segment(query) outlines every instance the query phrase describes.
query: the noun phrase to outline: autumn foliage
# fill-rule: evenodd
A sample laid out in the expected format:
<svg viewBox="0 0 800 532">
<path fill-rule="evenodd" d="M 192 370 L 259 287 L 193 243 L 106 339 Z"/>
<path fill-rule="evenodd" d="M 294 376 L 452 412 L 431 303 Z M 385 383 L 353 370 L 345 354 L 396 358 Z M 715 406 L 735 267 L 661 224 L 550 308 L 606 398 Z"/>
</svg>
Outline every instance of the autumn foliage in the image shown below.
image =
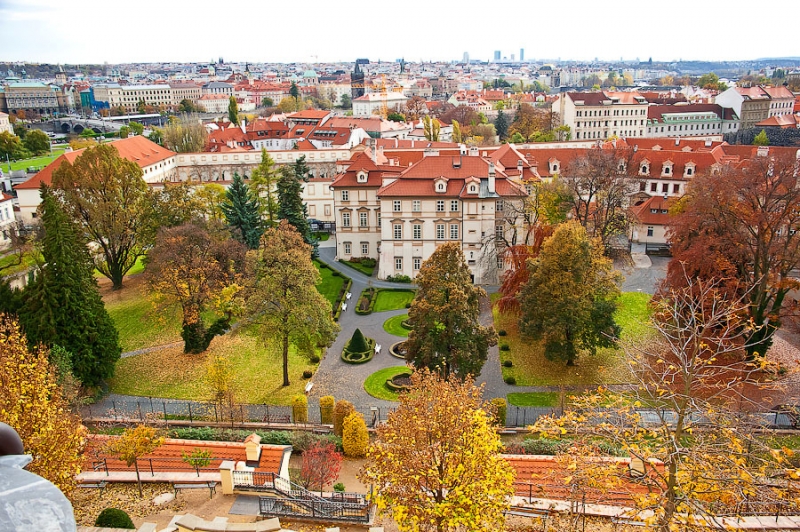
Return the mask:
<svg viewBox="0 0 800 532">
<path fill-rule="evenodd" d="M 25 452 L 34 458 L 27 470 L 52 482 L 68 496 L 76 485 L 76 475 L 80 473 L 81 455 L 85 442 L 86 429 L 81 423 L 79 416 L 72 412 L 57 383 L 55 369 L 48 360 L 48 351 L 42 348 L 29 349 L 26 339 L 15 319 L 0 314 L 0 420 L 14 428 L 22 439 Z"/>
<path fill-rule="evenodd" d="M 412 390 L 400 396 L 400 405 L 377 430 L 377 438 L 367 451 L 368 463 L 358 477 L 364 484 L 374 484 L 376 491 L 374 499 L 380 511 L 390 513 L 402 531 L 454 531 L 461 530 L 493 532 L 503 530 L 504 512 L 508 510 L 513 492 L 514 470 L 500 454 L 502 448 L 491 407 L 484 404 L 481 398 L 481 389 L 474 386 L 472 379 L 444 381 L 439 375 L 424 371 L 412 375 Z"/>
<path fill-rule="evenodd" d="M 369 443 L 369 434 L 363 416 L 358 412 L 353 411 L 344 418 L 342 433 L 342 445 L 346 456 L 355 458 L 365 457 Z"/>
<path fill-rule="evenodd" d="M 302 454 L 302 462 L 300 474 L 300 484 L 307 488 L 320 491 L 327 485 L 336 481 L 341 470 L 342 458 L 342 454 L 336 451 L 335 445 L 331 443 L 318 442 L 314 444 Z"/>
<path fill-rule="evenodd" d="M 345 400 L 340 400 L 335 403 L 335 406 L 333 412 L 333 429 L 334 435 L 341 437 L 343 432 L 344 419 L 351 413 L 355 411 L 353 404 Z"/>
</svg>

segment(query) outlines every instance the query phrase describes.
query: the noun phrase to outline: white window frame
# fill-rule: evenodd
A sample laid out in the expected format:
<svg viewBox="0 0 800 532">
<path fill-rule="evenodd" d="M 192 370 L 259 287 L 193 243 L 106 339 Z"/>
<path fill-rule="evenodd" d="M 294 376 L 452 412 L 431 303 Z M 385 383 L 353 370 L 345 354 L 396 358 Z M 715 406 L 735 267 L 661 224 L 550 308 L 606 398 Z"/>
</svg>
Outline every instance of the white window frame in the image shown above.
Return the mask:
<svg viewBox="0 0 800 532">
<path fill-rule="evenodd" d="M 445 201 L 443 200 L 437 200 L 436 203 L 436 212 L 446 212 L 445 209 Z"/>
<path fill-rule="evenodd" d="M 342 223 L 343 227 L 351 227 L 351 216 L 349 212 L 342 212 Z"/>
<path fill-rule="evenodd" d="M 359 215 L 359 227 L 368 227 L 368 213 L 366 212 L 360 212 Z"/>
<path fill-rule="evenodd" d="M 453 240 L 458 240 L 459 238 L 459 225 L 457 224 L 451 224 L 450 227 L 450 239 Z"/>
<path fill-rule="evenodd" d="M 394 240 L 401 240 L 402 238 L 402 224 L 394 224 L 393 227 L 393 234 Z"/>
<path fill-rule="evenodd" d="M 436 240 L 444 240 L 445 236 L 445 224 L 436 224 Z"/>
</svg>

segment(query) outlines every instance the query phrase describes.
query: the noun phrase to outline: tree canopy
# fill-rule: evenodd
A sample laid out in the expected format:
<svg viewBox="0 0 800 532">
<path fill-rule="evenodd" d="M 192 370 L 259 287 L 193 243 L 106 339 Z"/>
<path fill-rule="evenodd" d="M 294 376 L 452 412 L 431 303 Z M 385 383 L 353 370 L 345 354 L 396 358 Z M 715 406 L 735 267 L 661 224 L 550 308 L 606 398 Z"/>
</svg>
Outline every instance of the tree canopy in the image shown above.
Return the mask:
<svg viewBox="0 0 800 532">
<path fill-rule="evenodd" d="M 412 376 L 412 389 L 400 396 L 400 404 L 377 429 L 377 437 L 368 449 L 366 466 L 359 475 L 361 482 L 375 486 L 374 499 L 380 511 L 390 513 L 402 531 L 430 530 L 439 532 L 464 530 L 492 532 L 503 529 L 504 520 L 513 494 L 514 471 L 501 454 L 502 445 L 494 423 L 492 409 L 481 401 L 481 389 L 474 386 L 471 377 L 461 381 L 445 381 L 436 373 L 418 372 Z"/>
<path fill-rule="evenodd" d="M 50 151 L 50 140 L 46 133 L 40 130 L 33 129 L 24 137 L 23 144 L 26 149 L 34 155 L 41 155 Z"/>
<path fill-rule="evenodd" d="M 307 181 L 309 170 L 305 160 L 305 156 L 300 156 L 293 165 L 280 167 L 280 176 L 277 182 L 278 206 L 278 218 L 287 220 L 302 236 L 305 243 L 311 246 L 312 255 L 317 256 L 317 242 L 313 237 L 307 215 L 307 210 L 302 198 L 302 183 Z"/>
<path fill-rule="evenodd" d="M 34 280 L 25 289 L 23 306 L 20 315 L 28 340 L 34 345 L 40 343 L 50 347 L 58 344 L 71 354 L 71 363 L 75 377 L 85 386 L 96 386 L 104 379 L 113 376 L 115 364 L 121 353 L 117 331 L 101 300 L 97 283 L 93 275 L 94 268 L 88 254 L 87 246 L 78 228 L 74 226 L 59 205 L 50 189 L 42 186 L 41 218 L 43 233 L 41 248 L 43 261 Z"/>
<path fill-rule="evenodd" d="M 159 231 L 155 245 L 148 255 L 148 265 L 145 276 L 156 303 L 161 309 L 178 302 L 182 310 L 182 335 L 185 353 L 200 353 L 206 350 L 213 337 L 224 332 L 228 325 L 227 317 L 219 318 L 209 328 L 203 321 L 202 313 L 211 299 L 218 295 L 227 287 L 237 282 L 238 277 L 244 270 L 245 247 L 222 232 L 210 232 L 201 226 L 190 223 L 172 228 L 163 228 Z"/>
<path fill-rule="evenodd" d="M 29 341 L 21 331 L 18 322 L 9 316 L 0 313 L 0 420 L 16 430 L 23 442 L 25 452 L 34 458 L 27 469 L 53 483 L 63 492 L 69 496 L 75 487 L 83 459 L 82 455 L 86 431 L 78 415 L 72 412 L 57 381 L 56 372 L 48 360 L 48 350 L 40 346 L 29 348 Z"/>
<path fill-rule="evenodd" d="M 113 144 L 104 144 L 86 150 L 71 163 L 65 160 L 53 173 L 53 185 L 57 191 L 65 210 L 73 220 L 77 221 L 99 250 L 94 256 L 95 268 L 112 281 L 114 289 L 121 289 L 124 275 L 134 266 L 138 257 L 143 254 L 146 243 L 146 230 L 151 212 L 147 186 L 142 177 L 142 170 L 136 163 L 121 157 Z"/>
<path fill-rule="evenodd" d="M 170 121 L 163 130 L 163 145 L 169 149 L 178 153 L 195 152 L 201 152 L 205 147 L 207 142 L 208 134 L 202 123 L 196 118 L 190 115 L 181 119 Z"/>
<path fill-rule="evenodd" d="M 234 173 L 233 182 L 226 192 L 225 200 L 220 206 L 227 223 L 236 239 L 246 245 L 250 249 L 258 248 L 259 240 L 263 232 L 263 226 L 259 210 L 258 200 L 244 182 L 242 178 L 238 173 Z"/>
<path fill-rule="evenodd" d="M 417 292 L 409 310 L 409 320 L 414 324 L 407 341 L 407 359 L 417 368 L 425 368 L 439 372 L 447 380 L 451 375 L 459 378 L 479 374 L 487 356 L 488 348 L 496 343 L 496 334 L 493 328 L 482 326 L 479 321 L 481 298 L 486 296 L 485 290 L 472 284 L 471 273 L 458 242 L 448 242 L 438 248 L 422 265 L 416 278 Z"/>
<path fill-rule="evenodd" d="M 252 192 L 259 204 L 259 210 L 264 224 L 268 227 L 272 227 L 277 223 L 278 215 L 277 190 L 277 182 L 279 178 L 279 172 L 275 167 L 275 163 L 265 148 L 262 148 L 260 164 L 253 171 L 249 185 Z"/>
<path fill-rule="evenodd" d="M 267 229 L 262 238 L 261 245 L 253 256 L 252 269 L 254 284 L 247 300 L 247 314 L 258 326 L 262 336 L 270 348 L 279 353 L 283 364 L 283 386 L 289 386 L 288 356 L 290 345 L 294 345 L 297 350 L 307 356 L 313 355 L 318 346 L 330 345 L 339 329 L 331 315 L 331 303 L 315 289 L 321 278 L 312 262 L 310 246 L 304 242 L 302 237 L 289 222 L 283 219 L 277 227 Z"/>
<path fill-rule="evenodd" d="M 730 298 L 746 295 L 748 315 L 753 323 L 767 325 L 751 330 L 746 341 L 749 355 L 764 354 L 772 343 L 774 333 L 781 325 L 785 300 L 790 291 L 800 287 L 791 272 L 800 266 L 800 234 L 792 228 L 800 226 L 800 192 L 794 150 L 776 151 L 767 156 L 759 156 L 738 167 L 724 167 L 719 175 L 696 175 L 686 194 L 675 207 L 667 236 L 672 244 L 673 259 L 668 268 L 666 287 L 675 288 L 685 283 L 684 267 L 690 276 L 708 280 L 721 278 Z"/>
<path fill-rule="evenodd" d="M 526 336 L 543 341 L 545 355 L 548 359 L 565 361 L 569 365 L 574 365 L 581 350 L 587 350 L 593 354 L 597 347 L 612 346 L 621 332 L 613 317 L 619 292 L 617 285 L 618 275 L 613 270 L 611 261 L 603 256 L 601 242 L 597 239 L 590 239 L 582 226 L 575 221 L 570 221 L 557 227 L 553 235 L 545 241 L 537 258 L 529 262 L 529 279 L 522 288 L 519 298 L 521 304 L 520 331 Z"/>
<path fill-rule="evenodd" d="M 235 97 L 231 96 L 229 100 L 228 115 L 229 121 L 238 127 L 239 124 L 239 118 L 238 105 Z"/>
</svg>

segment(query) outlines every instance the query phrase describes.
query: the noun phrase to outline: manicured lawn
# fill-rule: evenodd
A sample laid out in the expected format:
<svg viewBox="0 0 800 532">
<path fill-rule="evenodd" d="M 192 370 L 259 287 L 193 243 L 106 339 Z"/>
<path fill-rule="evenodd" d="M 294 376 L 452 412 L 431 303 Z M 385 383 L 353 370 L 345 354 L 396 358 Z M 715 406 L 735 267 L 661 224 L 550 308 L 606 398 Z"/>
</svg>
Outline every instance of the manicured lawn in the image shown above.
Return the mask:
<svg viewBox="0 0 800 532">
<path fill-rule="evenodd" d="M 65 150 L 65 148 L 61 147 L 52 149 L 52 155 L 48 153 L 48 154 L 37 157 L 11 162 L 11 167 L 12 171 L 17 170 L 24 170 L 30 167 L 44 167 L 51 163 L 56 158 L 62 154 Z M 3 164 L 3 170 L 7 169 L 7 164 Z"/>
<path fill-rule="evenodd" d="M 546 360 L 541 342 L 521 338 L 518 329 L 518 316 L 511 314 L 501 314 L 493 308 L 495 329 L 507 331 L 507 336 L 499 338 L 499 345 L 508 344 L 509 351 L 500 351 L 501 363 L 510 359 L 514 366 L 510 368 L 502 367 L 503 378 L 514 376 L 517 385 L 526 386 L 536 385 L 541 386 L 565 384 L 574 385 L 619 384 L 629 382 L 630 378 L 623 362 L 624 353 L 619 349 L 608 348 L 598 349 L 595 357 L 587 354 L 580 356 L 576 365 L 568 368 L 564 362 Z M 646 303 L 650 296 L 646 294 L 636 293 L 625 293 L 620 298 L 620 307 L 615 317 L 623 329 L 621 338 L 629 340 L 640 338 L 648 332 L 647 325 L 649 309 Z M 493 301 L 497 299 L 498 294 L 493 294 Z"/>
<path fill-rule="evenodd" d="M 119 334 L 120 342 L 123 352 L 174 342 L 181 340 L 180 333 L 181 318 L 177 307 L 165 313 L 157 313 L 147 295 L 145 285 L 140 281 L 134 281 L 126 278 L 122 290 L 115 292 L 109 291 L 110 284 L 104 283 L 103 297 L 106 308 L 114 322 Z"/>
<path fill-rule="evenodd" d="M 522 407 L 549 407 L 558 406 L 559 402 L 559 392 L 530 392 L 528 393 L 511 393 L 507 394 L 507 400 L 509 404 Z"/>
<path fill-rule="evenodd" d="M 144 272 L 144 256 L 139 256 L 137 260 L 132 268 L 126 273 L 126 277 Z M 98 278 L 104 277 L 102 273 L 101 274 L 96 268 L 93 275 Z"/>
<path fill-rule="evenodd" d="M 329 240 L 331 234 L 327 233 L 314 233 L 313 236 L 319 241 L 325 241 Z"/>
<path fill-rule="evenodd" d="M 379 312 L 406 308 L 406 305 L 411 303 L 415 294 L 415 290 L 395 289 L 379 289 L 373 312 Z"/>
<path fill-rule="evenodd" d="M 402 326 L 402 321 L 407 320 L 408 318 L 408 314 L 402 314 L 390 318 L 384 322 L 383 327 L 385 331 L 396 336 L 407 337 L 409 333 L 409 330 Z"/>
<path fill-rule="evenodd" d="M 317 289 L 331 304 L 332 308 L 336 305 L 338 296 L 345 281 L 343 277 L 333 275 L 334 270 L 327 268 L 323 268 L 318 261 L 314 261 L 314 263 L 321 275 L 322 279 L 321 283 L 317 285 Z"/>
<path fill-rule="evenodd" d="M 382 369 L 370 375 L 364 382 L 364 388 L 367 393 L 376 398 L 385 400 L 398 401 L 398 394 L 385 386 L 385 381 L 401 373 L 410 371 L 408 367 L 403 365 L 392 367 Z"/>
<path fill-rule="evenodd" d="M 219 353 L 230 359 L 234 370 L 235 398 L 236 402 L 289 405 L 292 395 L 302 394 L 307 381 L 302 378 L 303 370 L 316 370 L 317 364 L 311 364 L 307 358 L 297 355 L 292 348 L 289 355 L 289 374 L 291 386 L 282 387 L 282 366 L 279 353 L 265 346 L 258 336 L 245 329 L 214 339 L 208 351 L 199 355 L 185 355 L 182 346 L 122 359 L 117 364 L 115 376 L 110 382 L 111 391 L 115 393 L 182 399 L 209 400 L 212 393 L 205 380 L 206 373 L 205 364 L 209 355 Z"/>
</svg>

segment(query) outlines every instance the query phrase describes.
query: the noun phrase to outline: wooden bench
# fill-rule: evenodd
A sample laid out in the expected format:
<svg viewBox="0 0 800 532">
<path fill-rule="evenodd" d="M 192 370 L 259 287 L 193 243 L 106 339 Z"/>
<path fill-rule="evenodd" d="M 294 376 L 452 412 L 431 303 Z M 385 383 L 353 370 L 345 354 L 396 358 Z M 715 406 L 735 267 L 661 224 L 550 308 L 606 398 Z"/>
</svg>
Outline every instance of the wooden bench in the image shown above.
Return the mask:
<svg viewBox="0 0 800 532">
<path fill-rule="evenodd" d="M 262 422 L 267 423 L 290 423 L 290 416 L 288 415 L 274 414 L 270 414 L 263 417 Z"/>
<path fill-rule="evenodd" d="M 209 482 L 195 483 L 173 483 L 173 487 L 176 498 L 179 491 L 185 489 L 191 489 L 208 488 L 210 493 L 210 499 L 215 494 L 217 482 L 213 481 L 207 481 Z"/>
<path fill-rule="evenodd" d="M 98 481 L 100 482 L 88 483 L 90 482 L 83 483 L 79 483 L 78 486 L 79 488 L 83 488 L 100 489 L 101 496 L 104 490 L 107 485 L 107 481 Z"/>
</svg>

